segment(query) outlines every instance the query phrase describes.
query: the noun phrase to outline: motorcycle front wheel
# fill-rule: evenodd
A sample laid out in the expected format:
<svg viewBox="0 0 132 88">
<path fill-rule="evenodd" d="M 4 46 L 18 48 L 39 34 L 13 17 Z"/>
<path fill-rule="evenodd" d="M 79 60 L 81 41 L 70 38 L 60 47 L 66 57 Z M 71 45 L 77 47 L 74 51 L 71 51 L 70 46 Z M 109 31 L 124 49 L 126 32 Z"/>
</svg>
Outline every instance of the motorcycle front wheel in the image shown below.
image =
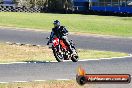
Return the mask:
<svg viewBox="0 0 132 88">
<path fill-rule="evenodd" d="M 62 53 L 58 52 L 54 49 L 53 48 L 53 53 L 55 57 L 58 62 L 63 62 L 64 58 Z"/>
</svg>

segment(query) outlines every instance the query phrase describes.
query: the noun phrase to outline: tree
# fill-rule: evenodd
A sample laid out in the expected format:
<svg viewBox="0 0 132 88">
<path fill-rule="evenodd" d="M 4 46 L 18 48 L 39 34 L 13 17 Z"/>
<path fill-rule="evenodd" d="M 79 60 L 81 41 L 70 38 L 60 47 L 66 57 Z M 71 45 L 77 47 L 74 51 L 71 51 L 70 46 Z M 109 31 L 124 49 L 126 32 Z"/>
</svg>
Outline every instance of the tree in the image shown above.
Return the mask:
<svg viewBox="0 0 132 88">
<path fill-rule="evenodd" d="M 71 2 L 74 0 L 48 0 L 48 8 L 52 10 L 67 10 L 72 8 L 73 3 Z"/>
<path fill-rule="evenodd" d="M 16 5 L 17 3 L 17 6 L 34 7 L 43 7 L 49 9 L 51 11 L 59 11 L 72 9 L 73 4 L 73 0 L 13 0 Z"/>
<path fill-rule="evenodd" d="M 45 6 L 45 5 L 47 2 L 47 0 L 37 0 L 36 3 L 37 6 Z"/>
</svg>

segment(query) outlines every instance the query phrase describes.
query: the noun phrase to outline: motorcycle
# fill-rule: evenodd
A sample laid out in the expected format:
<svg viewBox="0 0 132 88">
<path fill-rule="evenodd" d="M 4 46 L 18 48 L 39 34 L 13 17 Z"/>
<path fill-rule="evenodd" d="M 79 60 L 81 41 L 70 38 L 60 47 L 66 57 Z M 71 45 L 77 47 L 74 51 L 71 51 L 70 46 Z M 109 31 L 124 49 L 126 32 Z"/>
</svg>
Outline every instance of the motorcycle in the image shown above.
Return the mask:
<svg viewBox="0 0 132 88">
<path fill-rule="evenodd" d="M 77 62 L 79 58 L 77 51 L 75 47 L 75 44 L 71 41 L 73 40 L 69 41 L 72 48 L 72 51 L 75 52 L 74 54 L 70 53 L 70 51 L 69 47 L 65 44 L 63 40 L 58 38 L 53 38 L 52 42 L 50 43 L 52 43 L 52 47 L 49 48 L 52 48 L 53 53 L 55 57 L 58 62 L 63 62 L 65 60 L 72 60 L 73 62 Z M 49 37 L 46 38 L 49 39 Z"/>
</svg>

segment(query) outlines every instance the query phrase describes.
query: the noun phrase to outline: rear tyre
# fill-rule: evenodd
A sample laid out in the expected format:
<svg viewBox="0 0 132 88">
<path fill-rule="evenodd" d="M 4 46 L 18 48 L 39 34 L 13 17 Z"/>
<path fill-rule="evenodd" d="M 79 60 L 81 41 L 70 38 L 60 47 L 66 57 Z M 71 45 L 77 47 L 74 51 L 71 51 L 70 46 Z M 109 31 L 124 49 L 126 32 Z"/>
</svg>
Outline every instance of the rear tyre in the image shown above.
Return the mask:
<svg viewBox="0 0 132 88">
<path fill-rule="evenodd" d="M 77 62 L 79 59 L 78 55 L 72 55 L 71 59 L 73 62 Z"/>
<path fill-rule="evenodd" d="M 72 55 L 71 59 L 73 62 L 77 62 L 79 59 L 79 57 L 76 49 L 74 45 L 73 44 L 72 42 L 72 47 L 74 52 L 76 53 Z"/>
</svg>

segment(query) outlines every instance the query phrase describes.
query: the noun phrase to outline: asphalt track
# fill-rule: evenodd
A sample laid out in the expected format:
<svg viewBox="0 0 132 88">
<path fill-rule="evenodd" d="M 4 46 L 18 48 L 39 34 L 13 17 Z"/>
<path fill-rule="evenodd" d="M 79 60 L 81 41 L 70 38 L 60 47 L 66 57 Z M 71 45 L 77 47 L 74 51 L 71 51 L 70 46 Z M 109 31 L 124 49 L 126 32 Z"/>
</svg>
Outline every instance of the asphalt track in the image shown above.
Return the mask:
<svg viewBox="0 0 132 88">
<path fill-rule="evenodd" d="M 114 38 L 104 37 L 92 36 L 86 35 L 88 36 L 80 35 L 70 35 L 69 38 L 73 40 L 77 47 L 77 48 L 90 49 L 101 50 L 114 51 L 121 52 L 132 53 L 132 37 L 131 39 L 123 38 Z M 7 30 L 0 28 L 0 41 L 7 42 L 7 41 L 12 42 L 16 42 L 20 43 L 31 44 L 46 45 L 47 41 L 45 38 L 50 35 L 50 33 L 44 32 L 27 31 L 29 30 L 25 31 L 17 29 L 19 30 Z"/>
<path fill-rule="evenodd" d="M 48 80 L 65 79 L 75 79 L 77 71 L 78 66 L 80 66 L 80 65 L 85 69 L 87 73 L 92 74 L 92 73 L 94 74 L 98 73 L 96 74 L 114 74 L 118 73 L 123 74 L 132 74 L 132 58 L 119 59 L 118 57 L 118 59 L 104 60 L 94 60 L 82 62 L 75 63 L 71 62 L 53 63 L 36 63 L 14 64 L 4 64 L 0 65 L 0 82 L 4 82 L 21 81 L 25 81 L 42 80 Z M 123 85 L 115 84 L 108 84 L 102 85 L 104 84 L 99 84 L 97 85 L 101 88 L 131 88 L 132 86 L 132 84 L 121 84 Z M 96 85 L 92 85 L 90 86 L 94 86 Z M 106 87 L 109 86 L 111 87 Z"/>
<path fill-rule="evenodd" d="M 128 58 L 121 58 L 106 60 L 94 60 L 84 61 L 82 62 L 80 61 L 76 63 L 70 62 L 57 63 L 55 62 L 46 62 L 40 63 L 42 62 L 36 63 L 31 63 L 11 64 L 1 64 L 0 67 L 0 82 L 4 82 L 23 81 L 44 80 L 66 79 L 75 79 L 75 78 L 77 71 L 78 66 L 80 66 L 80 65 L 85 69 L 87 73 L 94 74 L 98 73 L 107 74 L 131 74 L 132 76 L 132 58 L 130 57 Z M 132 51 L 132 39 L 122 38 L 113 38 L 105 37 L 91 36 L 87 36 L 79 35 L 81 36 L 73 35 L 68 37 L 72 38 L 78 48 L 89 49 L 105 50 L 112 51 L 122 52 L 131 53 Z M 46 37 L 50 34 L 48 33 L 43 32 L 27 31 L 10 30 L 6 29 L 6 30 L 1 28 L 0 31 L 0 41 L 5 42 L 9 41 L 11 42 L 15 42 L 26 43 L 42 45 L 46 45 L 46 41 L 47 42 L 45 38 Z M 132 83 L 128 84 L 99 84 L 89 85 L 89 87 L 87 88 L 132 88 Z"/>
</svg>

